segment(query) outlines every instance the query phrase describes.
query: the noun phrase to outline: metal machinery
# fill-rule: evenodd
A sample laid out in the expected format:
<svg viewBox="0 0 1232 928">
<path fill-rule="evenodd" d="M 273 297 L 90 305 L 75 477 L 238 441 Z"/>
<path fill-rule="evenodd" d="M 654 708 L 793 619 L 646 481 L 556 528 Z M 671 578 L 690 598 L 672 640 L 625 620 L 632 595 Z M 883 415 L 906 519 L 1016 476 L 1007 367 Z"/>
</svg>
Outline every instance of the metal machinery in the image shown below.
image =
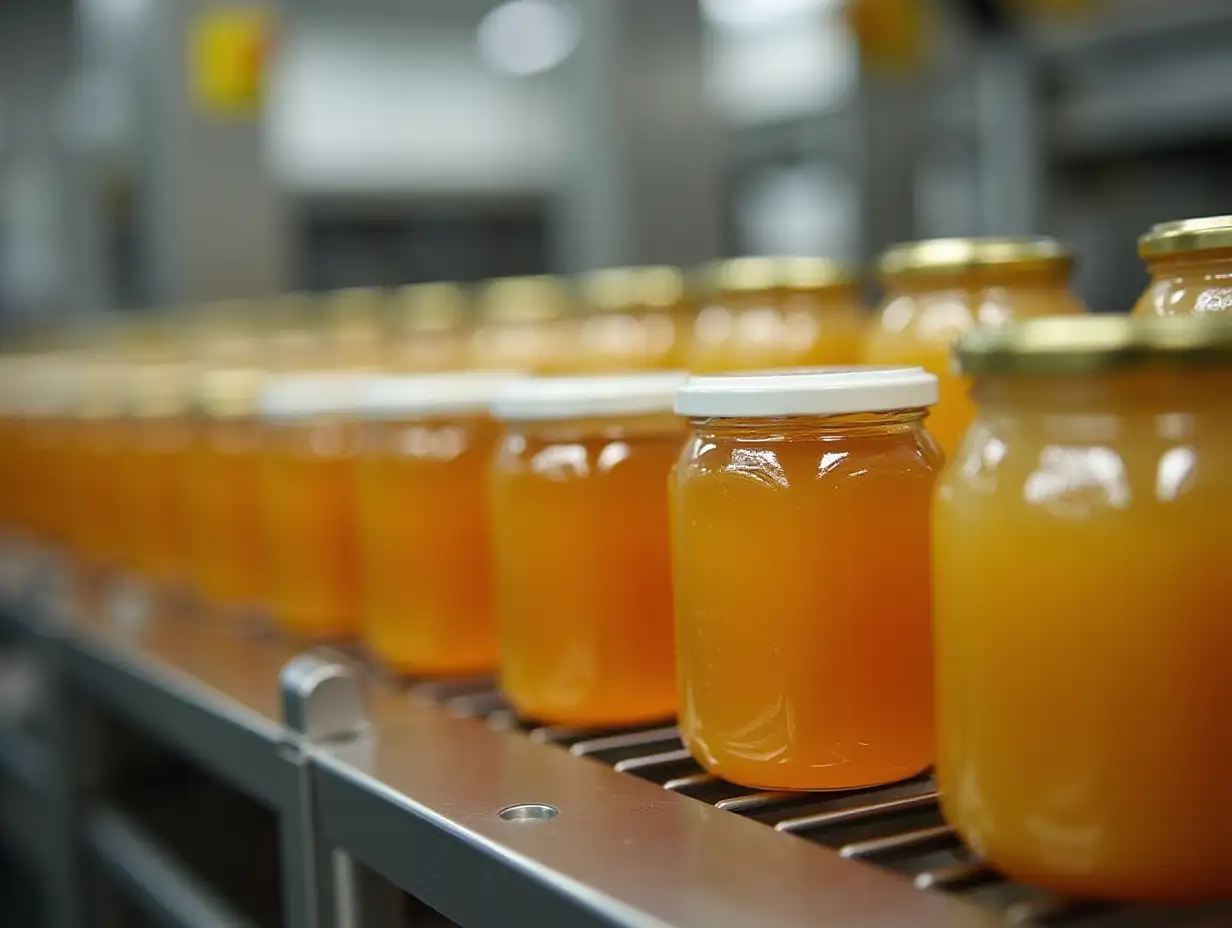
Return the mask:
<svg viewBox="0 0 1232 928">
<path fill-rule="evenodd" d="M 439 925 L 634 926 L 983 926 L 1023 924 L 1116 928 L 1226 924 L 1232 906 L 1171 910 L 1081 904 L 1010 883 L 970 856 L 941 818 L 927 777 L 878 789 L 817 794 L 758 793 L 715 780 L 691 761 L 670 724 L 613 733 L 519 725 L 489 681 L 411 682 L 388 680 L 344 652 L 303 652 L 260 631 L 227 628 L 184 607 L 153 609 L 124 589 L 83 607 L 36 574 L 6 583 L 3 605 L 7 668 L 23 652 L 32 658 L 38 692 L 0 726 L 0 834 L 31 866 L 50 925 L 286 926 L 297 928 Z"/>
</svg>

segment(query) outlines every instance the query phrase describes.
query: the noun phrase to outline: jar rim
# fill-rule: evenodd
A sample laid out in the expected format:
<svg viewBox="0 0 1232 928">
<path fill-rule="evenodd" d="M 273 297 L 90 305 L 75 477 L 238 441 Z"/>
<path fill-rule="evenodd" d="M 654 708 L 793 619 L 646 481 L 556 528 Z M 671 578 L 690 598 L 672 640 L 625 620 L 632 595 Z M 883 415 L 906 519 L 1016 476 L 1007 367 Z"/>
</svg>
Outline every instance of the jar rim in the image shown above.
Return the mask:
<svg viewBox="0 0 1232 928">
<path fill-rule="evenodd" d="M 529 323 L 553 321 L 567 315 L 570 303 L 568 288 L 561 278 L 550 275 L 495 278 L 484 283 L 480 299 L 481 314 L 486 321 L 494 323 Z"/>
<path fill-rule="evenodd" d="M 877 262 L 878 275 L 884 280 L 913 274 L 930 275 L 956 274 L 978 270 L 996 268 L 1000 269 L 1025 268 L 1033 266 L 1067 268 L 1072 264 L 1073 254 L 1069 246 L 1050 236 L 1027 237 L 988 237 L 942 238 L 895 244 L 883 251 Z"/>
<path fill-rule="evenodd" d="M 491 406 L 493 417 L 505 421 L 555 421 L 595 418 L 614 418 L 671 412 L 676 391 L 685 382 L 687 375 L 679 370 L 616 374 L 573 376 L 524 376 L 510 380 L 497 394 Z"/>
<path fill-rule="evenodd" d="M 355 413 L 357 395 L 365 375 L 352 371 L 313 370 L 271 374 L 263 380 L 257 400 L 257 410 L 264 419 L 275 421 L 297 421 L 319 417 L 327 417 Z"/>
<path fill-rule="evenodd" d="M 1232 215 L 1193 218 L 1157 223 L 1138 239 L 1138 254 L 1144 258 L 1228 248 L 1232 248 Z"/>
<path fill-rule="evenodd" d="M 1038 318 L 1004 326 L 979 326 L 968 331 L 957 342 L 955 353 L 960 371 L 965 374 L 1070 374 L 1093 373 L 1162 361 L 1179 364 L 1208 363 L 1214 361 L 1232 364 L 1232 315 L 1214 313 L 1168 317 L 1131 317 L 1120 315 L 1100 315 Z"/>
<path fill-rule="evenodd" d="M 806 368 L 772 371 L 692 376 L 676 393 L 675 412 L 692 417 L 725 418 L 846 415 L 931 406 L 938 401 L 938 377 L 917 366 L 852 366 Z"/>
<path fill-rule="evenodd" d="M 575 281 L 585 309 L 589 312 L 613 312 L 643 308 L 671 308 L 684 300 L 686 295 L 686 281 L 684 273 L 678 268 L 670 265 L 604 268 L 583 274 Z"/>
</svg>

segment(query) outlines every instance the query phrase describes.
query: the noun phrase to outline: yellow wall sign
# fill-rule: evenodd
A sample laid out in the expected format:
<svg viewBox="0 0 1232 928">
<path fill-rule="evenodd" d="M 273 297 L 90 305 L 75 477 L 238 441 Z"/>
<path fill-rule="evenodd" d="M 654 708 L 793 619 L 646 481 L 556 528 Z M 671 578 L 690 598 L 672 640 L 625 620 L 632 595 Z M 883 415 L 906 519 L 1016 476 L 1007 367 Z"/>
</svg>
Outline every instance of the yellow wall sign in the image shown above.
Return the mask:
<svg viewBox="0 0 1232 928">
<path fill-rule="evenodd" d="M 250 117 L 257 113 L 262 101 L 265 67 L 273 37 L 273 15 L 268 5 L 218 5 L 206 6 L 190 23 L 189 46 L 186 59 L 189 63 L 191 93 L 196 106 L 214 115 L 236 118 Z"/>
</svg>

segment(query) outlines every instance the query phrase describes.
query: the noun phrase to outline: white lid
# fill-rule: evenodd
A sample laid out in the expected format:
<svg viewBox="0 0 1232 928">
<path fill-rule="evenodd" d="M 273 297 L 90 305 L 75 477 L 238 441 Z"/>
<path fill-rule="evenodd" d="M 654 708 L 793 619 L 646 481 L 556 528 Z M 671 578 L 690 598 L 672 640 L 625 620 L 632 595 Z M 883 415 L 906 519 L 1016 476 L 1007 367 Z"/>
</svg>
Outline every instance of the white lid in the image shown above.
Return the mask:
<svg viewBox="0 0 1232 928">
<path fill-rule="evenodd" d="M 526 377 L 513 380 L 499 393 L 492 407 L 493 415 L 498 419 L 527 421 L 617 417 L 671 412 L 675 392 L 686 380 L 686 373 L 673 371 L 583 376 L 554 376 Z"/>
<path fill-rule="evenodd" d="M 938 378 L 919 367 L 826 367 L 755 373 L 693 376 L 683 385 L 676 395 L 675 411 L 681 415 L 699 417 L 768 417 L 802 415 L 821 416 L 887 411 L 933 405 L 938 399 Z"/>
<path fill-rule="evenodd" d="M 355 412 L 359 393 L 366 376 L 350 371 L 305 371 L 274 374 L 264 379 L 258 402 L 258 411 L 263 418 L 275 420 L 294 420 L 342 415 Z"/>
<path fill-rule="evenodd" d="M 405 375 L 374 376 L 367 379 L 359 390 L 357 409 L 362 417 L 375 420 L 394 420 L 407 417 L 458 414 L 487 414 L 499 391 L 519 375 L 496 372 L 454 372 Z"/>
</svg>

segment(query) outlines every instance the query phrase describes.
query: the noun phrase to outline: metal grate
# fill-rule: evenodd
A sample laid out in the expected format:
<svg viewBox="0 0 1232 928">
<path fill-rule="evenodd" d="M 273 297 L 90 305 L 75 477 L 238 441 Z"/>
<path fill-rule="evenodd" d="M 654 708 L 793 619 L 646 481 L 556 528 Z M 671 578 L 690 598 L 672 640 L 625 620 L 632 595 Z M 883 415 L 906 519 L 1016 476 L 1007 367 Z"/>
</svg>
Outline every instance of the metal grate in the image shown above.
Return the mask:
<svg viewBox="0 0 1232 928">
<path fill-rule="evenodd" d="M 929 775 L 881 787 L 813 793 L 760 791 L 737 786 L 704 771 L 685 748 L 675 725 L 663 724 L 616 730 L 596 730 L 557 725 L 539 726 L 522 724 L 488 679 L 411 684 L 410 693 L 457 716 L 484 719 L 491 727 L 520 730 L 536 742 L 551 744 L 703 802 L 831 848 L 845 858 L 869 862 L 899 872 L 921 890 L 950 892 L 1003 913 L 1008 924 L 1089 928 L 1189 928 L 1232 923 L 1232 904 L 1182 908 L 1114 905 L 1065 898 L 1011 881 L 974 856 L 942 818 L 935 784 Z"/>
</svg>

